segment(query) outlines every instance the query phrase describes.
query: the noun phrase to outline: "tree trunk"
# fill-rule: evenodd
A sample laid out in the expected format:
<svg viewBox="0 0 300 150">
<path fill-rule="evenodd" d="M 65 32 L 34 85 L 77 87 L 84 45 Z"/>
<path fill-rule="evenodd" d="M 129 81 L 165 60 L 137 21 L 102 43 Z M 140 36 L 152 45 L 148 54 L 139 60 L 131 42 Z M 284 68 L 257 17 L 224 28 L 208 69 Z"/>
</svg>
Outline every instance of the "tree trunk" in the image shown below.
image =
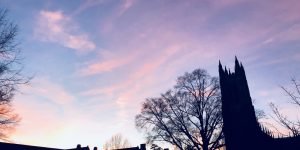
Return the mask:
<svg viewBox="0 0 300 150">
<path fill-rule="evenodd" d="M 208 143 L 209 142 L 203 141 L 203 148 L 202 146 L 203 150 L 209 150 Z"/>
</svg>

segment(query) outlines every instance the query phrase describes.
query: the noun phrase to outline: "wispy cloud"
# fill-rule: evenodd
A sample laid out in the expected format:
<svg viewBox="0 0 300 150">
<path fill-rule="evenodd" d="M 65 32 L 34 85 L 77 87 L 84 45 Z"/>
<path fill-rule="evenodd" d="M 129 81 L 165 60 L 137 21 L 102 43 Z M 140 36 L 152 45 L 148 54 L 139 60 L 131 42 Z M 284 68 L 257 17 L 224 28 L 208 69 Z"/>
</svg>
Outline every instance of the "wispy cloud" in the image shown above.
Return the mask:
<svg viewBox="0 0 300 150">
<path fill-rule="evenodd" d="M 94 97 L 102 97 L 106 96 L 113 100 L 116 108 L 118 108 L 117 113 L 117 119 L 120 123 L 124 125 L 128 123 L 131 119 L 132 112 L 137 110 L 131 108 L 138 108 L 140 101 L 149 96 L 153 90 L 147 92 L 143 90 L 148 89 L 155 86 L 159 82 L 167 79 L 173 72 L 168 72 L 167 74 L 164 70 L 162 74 L 158 72 L 162 66 L 168 65 L 168 60 L 170 60 L 183 49 L 185 45 L 180 44 L 176 44 L 165 48 L 160 52 L 153 55 L 149 58 L 145 59 L 138 57 L 133 57 L 132 63 L 126 66 L 130 71 L 128 76 L 124 77 L 118 82 L 114 84 L 103 87 L 97 87 L 93 88 L 81 93 L 82 95 Z M 132 64 L 137 62 L 140 63 L 136 66 Z"/>
<path fill-rule="evenodd" d="M 32 81 L 31 86 L 26 86 L 22 89 L 24 93 L 29 95 L 38 97 L 44 100 L 52 103 L 59 106 L 66 106 L 74 102 L 75 98 L 74 96 L 73 96 L 69 93 L 61 86 L 50 81 L 49 79 L 45 78 L 36 78 Z"/>
<path fill-rule="evenodd" d="M 113 58 L 109 58 L 107 59 L 94 62 L 88 63 L 84 68 L 80 69 L 79 74 L 85 76 L 93 75 L 102 73 L 106 72 L 110 72 L 131 62 L 134 60 L 135 54 L 128 56 L 113 56 Z"/>
<path fill-rule="evenodd" d="M 98 133 L 103 133 L 107 132 L 105 126 L 109 126 L 105 123 L 92 121 L 91 117 L 95 114 L 92 114 L 88 111 L 84 111 L 87 107 L 83 107 L 84 103 L 76 104 L 76 99 L 72 93 L 68 92 L 64 86 L 53 81 L 46 77 L 36 77 L 29 86 L 22 86 L 21 89 L 23 94 L 16 95 L 14 103 L 14 107 L 17 113 L 21 115 L 22 120 L 15 133 L 12 135 L 11 140 L 17 143 L 28 144 L 52 147 L 69 148 L 75 147 L 77 143 L 86 144 L 94 139 L 95 139 L 93 143 L 97 143 L 100 138 L 95 138 Z M 94 110 L 98 110 L 97 114 L 98 116 L 100 106 Z"/>
<path fill-rule="evenodd" d="M 51 42 L 60 44 L 64 46 L 75 50 L 79 52 L 88 52 L 94 50 L 97 46 L 91 41 L 86 33 L 82 33 L 78 28 L 76 24 L 73 22 L 71 18 L 65 15 L 60 11 L 48 11 L 42 10 L 38 15 L 37 22 L 37 26 L 35 30 L 35 37 L 43 41 Z"/>
<path fill-rule="evenodd" d="M 75 98 L 69 93 L 60 85 L 52 82 L 47 78 L 43 77 L 39 77 L 34 79 L 30 85 L 26 85 L 21 87 L 23 94 L 18 94 L 15 98 L 14 105 L 16 109 L 16 112 L 22 115 L 22 120 L 20 125 L 17 131 L 11 139 L 15 141 L 14 136 L 20 136 L 15 142 L 20 143 L 31 143 L 33 144 L 45 140 L 52 140 L 59 131 L 64 128 L 67 122 L 66 117 L 71 112 L 75 113 L 73 108 L 72 110 L 72 105 L 74 102 Z M 29 129 L 35 129 L 33 130 L 27 130 Z M 49 136 L 45 136 L 46 133 Z M 48 144 L 52 142 L 48 142 Z"/>
<path fill-rule="evenodd" d="M 78 8 L 74 11 L 73 15 L 76 15 L 86 10 L 92 8 L 90 7 L 94 7 L 105 2 L 105 0 L 86 0 L 78 7 L 80 8 Z"/>
<path fill-rule="evenodd" d="M 119 16 L 123 15 L 126 11 L 132 7 L 135 1 L 136 0 L 123 0 L 119 10 Z"/>
</svg>

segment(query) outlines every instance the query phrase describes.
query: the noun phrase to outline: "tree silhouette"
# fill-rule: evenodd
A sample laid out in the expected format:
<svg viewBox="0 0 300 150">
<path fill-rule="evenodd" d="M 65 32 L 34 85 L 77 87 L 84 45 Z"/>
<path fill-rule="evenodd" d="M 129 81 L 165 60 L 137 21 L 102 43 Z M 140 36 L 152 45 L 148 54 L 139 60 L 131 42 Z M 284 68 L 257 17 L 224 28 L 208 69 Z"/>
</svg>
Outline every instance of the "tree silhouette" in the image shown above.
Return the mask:
<svg viewBox="0 0 300 150">
<path fill-rule="evenodd" d="M 186 73 L 182 76 L 178 77 L 177 82 L 173 89 L 166 92 L 155 98 L 149 98 L 143 103 L 141 113 L 136 116 L 136 127 L 145 131 L 149 143 L 157 141 L 164 141 L 176 146 L 178 148 L 182 150 L 185 149 L 210 150 L 218 149 L 223 146 L 222 122 L 221 109 L 221 104 L 219 84 L 218 78 L 212 77 L 204 69 L 197 69 L 190 73 Z"/>
<path fill-rule="evenodd" d="M 288 117 L 282 114 L 279 109 L 274 103 L 270 103 L 270 106 L 275 116 L 276 121 L 282 126 L 288 130 L 294 136 L 300 135 L 300 120 L 294 121 L 289 120 Z M 290 90 L 285 87 L 281 86 L 281 87 L 288 96 L 289 96 L 291 103 L 300 108 L 300 82 L 293 78 L 294 79 L 291 79 L 293 87 L 293 90 Z"/>
<path fill-rule="evenodd" d="M 113 135 L 108 141 L 107 140 L 103 147 L 104 150 L 112 150 L 116 149 L 127 148 L 131 146 L 128 140 L 125 138 L 120 134 L 115 134 L 117 135 Z"/>
<path fill-rule="evenodd" d="M 156 144 L 151 144 L 151 145 L 150 149 L 153 150 L 163 150 L 163 148 L 162 148 Z"/>
<path fill-rule="evenodd" d="M 14 128 L 19 119 L 18 115 L 14 114 L 11 105 L 11 101 L 18 86 L 18 85 L 28 83 L 29 79 L 24 77 L 21 73 L 22 68 L 20 67 L 19 56 L 19 49 L 17 48 L 16 37 L 18 29 L 17 26 L 7 19 L 7 10 L 0 9 L 0 139 L 7 140 L 9 132 Z"/>
</svg>

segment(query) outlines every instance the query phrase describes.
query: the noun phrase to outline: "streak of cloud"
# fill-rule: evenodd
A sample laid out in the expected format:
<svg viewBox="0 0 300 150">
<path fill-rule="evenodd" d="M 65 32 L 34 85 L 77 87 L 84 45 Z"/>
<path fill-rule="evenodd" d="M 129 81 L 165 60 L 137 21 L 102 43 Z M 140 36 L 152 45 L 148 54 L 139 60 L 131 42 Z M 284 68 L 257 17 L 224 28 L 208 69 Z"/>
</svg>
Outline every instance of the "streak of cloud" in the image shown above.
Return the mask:
<svg viewBox="0 0 300 150">
<path fill-rule="evenodd" d="M 83 33 L 80 32 L 77 26 L 73 23 L 72 19 L 65 15 L 60 11 L 46 11 L 44 10 L 39 13 L 37 21 L 37 26 L 35 30 L 35 37 L 43 41 L 57 43 L 64 46 L 75 50 L 82 53 L 83 52 L 88 52 L 93 50 L 97 47 L 96 46 L 89 38 L 87 34 Z"/>
</svg>

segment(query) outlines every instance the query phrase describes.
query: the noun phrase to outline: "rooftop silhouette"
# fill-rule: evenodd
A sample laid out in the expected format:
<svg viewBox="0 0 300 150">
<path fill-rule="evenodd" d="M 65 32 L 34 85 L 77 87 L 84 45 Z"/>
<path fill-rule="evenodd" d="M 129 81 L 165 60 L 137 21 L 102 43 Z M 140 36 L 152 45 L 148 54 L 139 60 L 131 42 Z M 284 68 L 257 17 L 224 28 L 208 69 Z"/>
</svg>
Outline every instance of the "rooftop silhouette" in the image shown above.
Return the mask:
<svg viewBox="0 0 300 150">
<path fill-rule="evenodd" d="M 82 148 L 80 144 L 78 144 L 76 148 L 64 149 L 55 148 L 45 147 L 38 146 L 26 145 L 20 144 L 8 143 L 0 142 L 0 149 L 7 150 L 92 150 L 87 146 Z M 119 150 L 146 150 L 146 144 L 140 144 L 140 147 L 133 147 L 118 149 Z M 97 150 L 99 148 L 95 147 L 94 146 L 93 150 Z"/>
</svg>

